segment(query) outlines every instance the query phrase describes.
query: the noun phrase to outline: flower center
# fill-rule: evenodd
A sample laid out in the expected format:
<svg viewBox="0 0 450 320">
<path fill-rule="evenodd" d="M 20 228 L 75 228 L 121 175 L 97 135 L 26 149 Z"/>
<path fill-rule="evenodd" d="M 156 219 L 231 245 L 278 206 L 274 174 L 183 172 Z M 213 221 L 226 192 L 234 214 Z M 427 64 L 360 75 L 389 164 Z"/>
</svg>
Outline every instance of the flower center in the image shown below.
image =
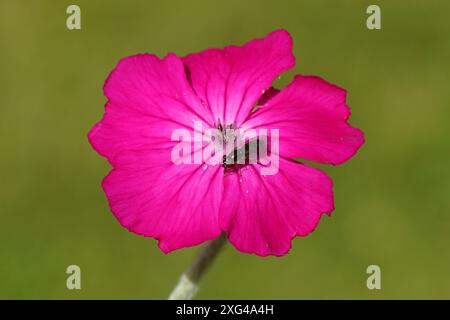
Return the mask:
<svg viewBox="0 0 450 320">
<path fill-rule="evenodd" d="M 247 141 L 241 141 L 244 139 L 243 134 L 241 129 L 237 128 L 232 124 L 224 126 L 220 123 L 217 127 L 221 135 L 224 146 L 225 153 L 222 159 L 222 165 L 226 174 L 227 173 L 238 172 L 242 168 L 251 163 L 256 163 L 258 159 L 258 152 L 264 141 L 256 137 Z"/>
</svg>

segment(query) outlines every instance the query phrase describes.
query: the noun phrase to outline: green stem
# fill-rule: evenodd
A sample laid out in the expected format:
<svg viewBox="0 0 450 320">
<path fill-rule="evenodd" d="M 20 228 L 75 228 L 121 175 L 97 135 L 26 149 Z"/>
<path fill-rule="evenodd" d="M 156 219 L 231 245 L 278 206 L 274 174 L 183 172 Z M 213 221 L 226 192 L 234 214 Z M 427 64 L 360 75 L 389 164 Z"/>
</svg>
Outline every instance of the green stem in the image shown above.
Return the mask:
<svg viewBox="0 0 450 320">
<path fill-rule="evenodd" d="M 190 300 L 194 297 L 198 290 L 198 284 L 207 271 L 226 242 L 226 236 L 223 232 L 219 237 L 206 243 L 196 256 L 193 262 L 186 272 L 182 274 L 176 286 L 169 296 L 168 300 Z"/>
</svg>

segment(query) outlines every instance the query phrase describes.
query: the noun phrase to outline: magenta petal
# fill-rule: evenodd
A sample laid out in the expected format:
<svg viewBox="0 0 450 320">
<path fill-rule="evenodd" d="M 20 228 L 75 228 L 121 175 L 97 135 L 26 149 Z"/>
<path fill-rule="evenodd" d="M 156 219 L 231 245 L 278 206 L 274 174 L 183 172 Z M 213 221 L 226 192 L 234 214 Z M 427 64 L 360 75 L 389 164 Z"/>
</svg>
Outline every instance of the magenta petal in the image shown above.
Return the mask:
<svg viewBox="0 0 450 320">
<path fill-rule="evenodd" d="M 361 130 L 351 127 L 347 122 L 350 115 L 350 110 L 346 103 L 346 91 L 317 77 L 311 76 L 296 76 L 292 83 L 285 88 L 253 113 L 243 126 L 249 128 L 279 129 L 280 139 L 280 155 L 289 158 L 297 157 L 320 163 L 340 164 L 352 157 L 364 142 L 364 136 Z"/>
<path fill-rule="evenodd" d="M 192 246 L 217 237 L 220 233 L 218 222 L 218 214 L 221 198 L 223 173 L 218 166 L 205 169 L 203 165 L 175 165 L 171 159 L 171 151 L 178 141 L 171 141 L 171 134 L 175 129 L 184 128 L 192 130 L 193 120 L 201 120 L 205 123 L 212 124 L 211 114 L 203 108 L 198 97 L 194 94 L 185 74 L 184 66 L 178 57 L 170 54 L 162 60 L 152 55 L 145 54 L 126 58 L 119 63 L 106 82 L 104 88 L 108 101 L 103 119 L 93 127 L 88 136 L 93 147 L 110 161 L 114 168 L 102 183 L 112 211 L 123 226 L 136 233 L 157 238 L 160 242 L 160 248 L 165 252 L 188 246 Z"/>
<path fill-rule="evenodd" d="M 209 106 L 216 120 L 220 120 L 222 124 L 230 124 L 234 123 L 238 126 L 247 117 L 253 106 L 264 90 L 270 87 L 273 80 L 281 73 L 294 66 L 296 60 L 292 54 L 292 40 L 288 32 L 284 30 L 279 30 L 271 33 L 264 38 L 254 40 L 242 46 L 229 46 L 222 49 L 209 49 L 202 52 L 186 56 L 183 60 L 189 71 L 193 88 L 205 104 Z"/>
<path fill-rule="evenodd" d="M 288 160 L 280 159 L 280 168 L 277 174 L 264 176 L 260 175 L 258 166 L 250 166 L 241 171 L 241 174 L 232 174 L 224 177 L 224 188 L 226 192 L 223 199 L 220 216 L 220 226 L 228 235 L 229 240 L 239 251 L 256 254 L 260 256 L 274 255 L 279 256 L 286 254 L 290 250 L 292 237 L 298 236 L 305 236 L 315 229 L 319 222 L 322 213 L 331 213 L 334 208 L 333 204 L 332 181 L 326 174 L 319 170 L 305 165 Z"/>
<path fill-rule="evenodd" d="M 104 92 L 108 100 L 104 117 L 89 133 L 90 142 L 99 153 L 113 162 L 114 155 L 127 150 L 136 150 L 142 146 L 147 147 L 167 147 L 175 145 L 170 140 L 173 130 L 180 128 L 193 129 L 193 120 L 199 120 L 208 125 L 212 125 L 214 121 L 193 91 L 186 77 L 184 66 L 179 58 L 172 54 L 167 55 L 164 59 L 148 54 L 142 54 L 122 59 L 111 73 L 104 85 Z"/>
<path fill-rule="evenodd" d="M 258 101 L 257 107 L 259 107 L 264 105 L 271 99 L 281 91 L 272 87 L 271 87 L 264 91 L 264 92 Z"/>
<path fill-rule="evenodd" d="M 218 224 L 218 215 L 223 185 L 223 173 L 220 167 L 209 167 L 205 169 L 201 166 L 187 165 L 181 165 L 177 166 L 169 165 L 165 168 L 158 160 L 156 155 L 150 156 L 137 156 L 129 155 L 131 162 L 137 163 L 120 169 L 115 169 L 103 180 L 103 187 L 108 197 L 109 203 L 112 211 L 123 226 L 135 233 L 159 239 L 159 248 L 166 253 L 176 249 L 197 245 L 207 240 L 213 239 L 220 235 L 221 231 Z"/>
<path fill-rule="evenodd" d="M 187 79 L 184 66 L 180 58 L 170 53 L 161 60 L 157 56 L 150 54 L 140 54 L 122 59 L 107 79 L 104 86 L 104 92 L 111 105 L 124 108 L 157 118 L 176 120 L 191 127 L 193 118 L 203 121 L 208 124 L 212 125 L 214 120 L 206 108 L 197 97 Z"/>
</svg>

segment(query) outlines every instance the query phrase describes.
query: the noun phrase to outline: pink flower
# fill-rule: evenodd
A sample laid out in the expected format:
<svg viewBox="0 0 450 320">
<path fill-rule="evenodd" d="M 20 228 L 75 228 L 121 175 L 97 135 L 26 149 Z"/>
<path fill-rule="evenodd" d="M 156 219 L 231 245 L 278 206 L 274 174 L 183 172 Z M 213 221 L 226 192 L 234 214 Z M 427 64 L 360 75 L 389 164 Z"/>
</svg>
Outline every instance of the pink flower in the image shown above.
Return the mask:
<svg viewBox="0 0 450 320">
<path fill-rule="evenodd" d="M 364 141 L 363 133 L 346 122 L 351 113 L 346 103 L 346 91 L 315 76 L 296 76 L 288 86 L 279 92 L 270 86 L 272 81 L 295 64 L 292 48 L 292 39 L 287 31 L 277 30 L 261 39 L 256 39 L 242 46 L 229 46 L 222 49 L 210 49 L 181 58 L 171 53 L 162 59 L 150 54 L 140 54 L 122 59 L 105 82 L 104 92 L 108 100 L 102 120 L 93 127 L 88 136 L 91 144 L 98 153 L 108 159 L 113 168 L 102 183 L 112 211 L 123 226 L 135 233 L 158 239 L 160 249 L 166 253 L 176 249 L 196 245 L 219 236 L 223 230 L 230 241 L 239 251 L 265 256 L 270 255 L 282 256 L 289 251 L 292 239 L 297 236 L 305 236 L 315 229 L 323 213 L 330 214 L 334 209 L 331 179 L 324 172 L 292 160 L 292 158 L 302 158 L 315 162 L 337 165 L 346 161 L 355 154 Z M 181 128 L 193 130 L 193 121 L 201 121 L 212 129 L 218 125 L 246 129 L 279 129 L 279 169 L 277 174 L 263 176 L 259 171 L 260 163 L 247 164 L 230 171 L 223 164 L 209 165 L 202 164 L 176 165 L 171 161 L 171 151 L 178 142 L 171 139 L 172 131 Z M 253 111 L 255 105 L 259 100 L 258 107 Z"/>
</svg>

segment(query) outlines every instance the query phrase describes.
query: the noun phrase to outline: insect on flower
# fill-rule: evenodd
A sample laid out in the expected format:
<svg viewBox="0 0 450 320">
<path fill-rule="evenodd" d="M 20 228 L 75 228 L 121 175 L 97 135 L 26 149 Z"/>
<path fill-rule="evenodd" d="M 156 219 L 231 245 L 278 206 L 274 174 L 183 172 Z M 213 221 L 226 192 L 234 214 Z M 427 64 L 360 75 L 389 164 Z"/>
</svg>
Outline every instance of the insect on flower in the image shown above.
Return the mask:
<svg viewBox="0 0 450 320">
<path fill-rule="evenodd" d="M 364 142 L 363 132 L 348 125 L 350 111 L 346 103 L 346 91 L 315 76 L 295 76 L 291 83 L 280 91 L 272 87 L 272 81 L 296 64 L 292 51 L 292 38 L 286 30 L 277 30 L 260 39 L 255 39 L 242 46 L 229 46 L 222 49 L 209 49 L 183 57 L 170 53 L 162 59 L 150 54 L 140 54 L 122 59 L 105 82 L 104 93 L 108 99 L 102 120 L 93 127 L 88 136 L 91 144 L 98 153 L 107 158 L 113 168 L 102 183 L 112 211 L 121 224 L 132 232 L 159 240 L 159 248 L 166 253 L 217 238 L 223 231 L 238 250 L 263 256 L 271 255 L 282 256 L 290 250 L 292 239 L 297 236 L 305 236 L 315 229 L 323 213 L 329 214 L 334 210 L 332 181 L 323 171 L 292 160 L 297 157 L 320 163 L 338 165 L 352 157 Z M 199 120 L 208 128 L 217 129 L 229 150 L 223 153 L 218 164 L 210 165 L 204 155 L 206 145 L 195 138 L 197 131 L 193 123 Z M 268 132 L 267 136 L 262 135 L 237 145 L 232 145 L 236 139 L 236 130 Z M 172 133 L 181 128 L 191 131 L 194 138 L 194 148 L 188 142 L 171 140 Z M 184 158 L 201 160 L 188 163 L 174 163 L 171 158 L 175 146 L 182 146 Z M 277 164 L 275 174 L 262 174 L 268 162 Z M 270 152 L 269 158 L 261 157 L 261 149 Z"/>
</svg>

